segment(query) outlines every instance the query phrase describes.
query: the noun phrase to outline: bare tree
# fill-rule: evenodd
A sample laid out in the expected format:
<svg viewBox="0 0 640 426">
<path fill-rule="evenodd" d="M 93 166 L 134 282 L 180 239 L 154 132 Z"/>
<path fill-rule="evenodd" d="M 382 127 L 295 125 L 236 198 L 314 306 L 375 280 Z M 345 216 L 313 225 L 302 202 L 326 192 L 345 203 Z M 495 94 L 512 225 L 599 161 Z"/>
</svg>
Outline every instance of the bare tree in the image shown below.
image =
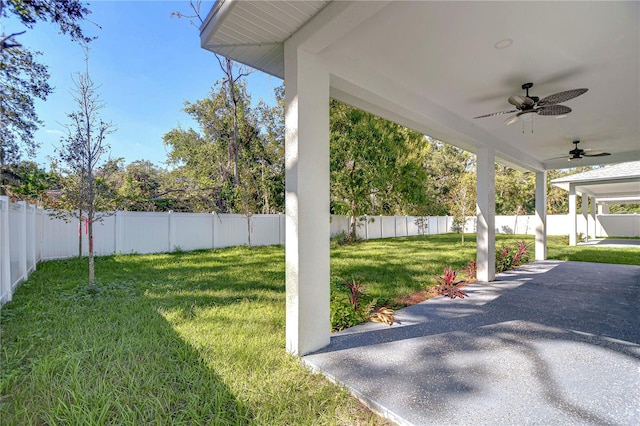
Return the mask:
<svg viewBox="0 0 640 426">
<path fill-rule="evenodd" d="M 82 225 L 83 215 L 86 223 L 89 247 L 89 286 L 94 286 L 95 276 L 93 234 L 93 224 L 102 219 L 107 212 L 113 210 L 113 190 L 109 188 L 107 176 L 111 171 L 108 167 L 101 167 L 102 158 L 109 148 L 104 139 L 115 130 L 115 126 L 110 122 L 103 121 L 99 114 L 105 105 L 101 100 L 97 92 L 99 88 L 90 77 L 88 66 L 88 50 L 85 46 L 85 58 L 86 68 L 84 73 L 78 73 L 74 78 L 75 89 L 72 94 L 78 109 L 67 115 L 70 123 L 65 125 L 67 134 L 61 141 L 61 145 L 58 151 L 61 164 L 65 173 L 65 184 L 63 188 L 63 199 L 69 211 L 61 213 L 67 217 L 77 217 Z"/>
</svg>

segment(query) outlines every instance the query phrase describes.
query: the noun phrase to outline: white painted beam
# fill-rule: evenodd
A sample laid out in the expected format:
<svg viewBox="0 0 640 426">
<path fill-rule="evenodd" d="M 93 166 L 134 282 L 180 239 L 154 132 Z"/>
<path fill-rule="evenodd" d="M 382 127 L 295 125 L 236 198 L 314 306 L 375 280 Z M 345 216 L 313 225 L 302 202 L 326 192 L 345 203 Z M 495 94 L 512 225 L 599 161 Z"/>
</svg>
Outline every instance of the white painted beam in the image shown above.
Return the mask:
<svg viewBox="0 0 640 426">
<path fill-rule="evenodd" d="M 330 234 L 329 187 L 329 74 L 313 56 L 285 42 L 285 73 L 287 82 L 285 92 L 286 110 L 285 114 L 286 220 L 286 346 L 290 353 L 301 356 L 328 345 L 330 340 L 329 238 Z"/>
<path fill-rule="evenodd" d="M 477 277 L 479 281 L 486 282 L 495 280 L 495 153 L 493 147 L 480 147 L 477 151 Z"/>
</svg>

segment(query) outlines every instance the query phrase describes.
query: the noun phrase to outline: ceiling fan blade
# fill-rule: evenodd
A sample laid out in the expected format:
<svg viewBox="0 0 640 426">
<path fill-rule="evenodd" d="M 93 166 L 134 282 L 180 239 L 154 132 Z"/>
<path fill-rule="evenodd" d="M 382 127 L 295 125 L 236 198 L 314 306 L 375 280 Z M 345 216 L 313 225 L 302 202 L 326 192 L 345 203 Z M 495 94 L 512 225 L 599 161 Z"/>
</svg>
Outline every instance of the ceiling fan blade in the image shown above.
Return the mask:
<svg viewBox="0 0 640 426">
<path fill-rule="evenodd" d="M 553 105 L 558 104 L 572 99 L 583 94 L 589 90 L 586 88 L 582 88 L 580 89 L 575 89 L 554 94 L 553 94 L 542 99 L 538 102 L 538 106 Z"/>
<path fill-rule="evenodd" d="M 535 104 L 534 100 L 526 96 L 516 95 L 509 97 L 509 103 L 510 103 L 515 106 L 519 109 L 522 109 L 526 107 L 533 107 Z"/>
<path fill-rule="evenodd" d="M 509 111 L 505 111 L 497 112 L 489 114 L 483 115 L 476 117 L 474 117 L 474 119 L 483 118 L 501 115 L 513 113 L 518 112 L 518 110 L 511 110 Z"/>
<path fill-rule="evenodd" d="M 587 152 L 583 153 L 583 156 L 588 157 L 600 157 L 612 155 L 610 153 L 606 152 L 602 152 L 586 153 Z"/>
<path fill-rule="evenodd" d="M 550 105 L 548 106 L 544 106 L 536 109 L 539 115 L 547 116 L 564 115 L 570 113 L 572 109 L 563 105 Z"/>
</svg>

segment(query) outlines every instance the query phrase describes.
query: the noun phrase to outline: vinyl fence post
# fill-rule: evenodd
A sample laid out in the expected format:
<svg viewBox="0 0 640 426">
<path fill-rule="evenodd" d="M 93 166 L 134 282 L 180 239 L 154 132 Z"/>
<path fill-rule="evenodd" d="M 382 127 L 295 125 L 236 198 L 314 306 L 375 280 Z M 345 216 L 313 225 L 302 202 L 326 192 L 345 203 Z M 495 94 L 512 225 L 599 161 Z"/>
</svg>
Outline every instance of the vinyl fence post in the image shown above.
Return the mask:
<svg viewBox="0 0 640 426">
<path fill-rule="evenodd" d="M 10 262 L 10 243 L 9 220 L 9 196 L 0 196 L 0 279 L 0 298 L 5 302 L 12 301 L 12 296 Z"/>
<path fill-rule="evenodd" d="M 27 255 L 27 231 L 26 208 L 26 201 L 19 201 L 17 205 L 20 205 L 20 238 L 22 246 L 21 245 L 22 250 L 20 251 L 19 258 L 19 265 L 20 277 L 18 281 L 23 281 L 27 279 L 27 261 L 26 263 Z"/>
<path fill-rule="evenodd" d="M 32 204 L 29 204 L 29 212 L 28 225 L 31 229 L 31 234 L 30 243 L 28 246 L 29 251 L 28 254 L 30 262 L 31 267 L 28 273 L 32 272 L 36 270 L 36 229 L 36 206 Z"/>
<path fill-rule="evenodd" d="M 114 245 L 113 243 L 114 250 L 114 254 L 118 254 L 118 248 L 119 244 L 118 237 L 119 231 L 118 233 L 119 225 L 119 219 L 118 221 L 119 212 L 117 209 L 114 214 L 114 232 L 113 237 Z"/>
<path fill-rule="evenodd" d="M 365 225 L 365 240 L 368 240 L 368 218 L 366 214 L 364 215 L 365 221 L 364 220 Z"/>
</svg>

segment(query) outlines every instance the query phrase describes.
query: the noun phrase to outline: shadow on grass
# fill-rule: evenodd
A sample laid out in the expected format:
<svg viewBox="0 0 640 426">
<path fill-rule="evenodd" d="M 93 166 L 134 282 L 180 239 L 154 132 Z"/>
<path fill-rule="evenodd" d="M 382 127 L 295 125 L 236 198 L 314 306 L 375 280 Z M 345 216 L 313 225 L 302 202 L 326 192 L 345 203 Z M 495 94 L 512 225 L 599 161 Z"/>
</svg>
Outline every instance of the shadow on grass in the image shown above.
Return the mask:
<svg viewBox="0 0 640 426">
<path fill-rule="evenodd" d="M 160 302 L 145 296 L 145 285 L 138 286 L 131 278 L 109 268 L 114 258 L 102 258 L 97 261 L 97 269 L 109 270 L 101 280 L 99 294 L 88 294 L 85 286 L 72 281 L 65 282 L 66 272 L 77 267 L 72 261 L 52 262 L 43 265 L 18 291 L 13 302 L 2 308 L 2 363 L 0 416 L 5 424 L 249 424 L 253 417 L 251 411 L 238 400 L 215 371 L 206 364 L 199 353 L 179 335 L 159 312 Z M 153 268 L 146 268 L 141 261 L 136 266 L 141 274 L 154 281 Z M 215 303 L 233 303 L 234 298 L 221 298 Z"/>
</svg>

